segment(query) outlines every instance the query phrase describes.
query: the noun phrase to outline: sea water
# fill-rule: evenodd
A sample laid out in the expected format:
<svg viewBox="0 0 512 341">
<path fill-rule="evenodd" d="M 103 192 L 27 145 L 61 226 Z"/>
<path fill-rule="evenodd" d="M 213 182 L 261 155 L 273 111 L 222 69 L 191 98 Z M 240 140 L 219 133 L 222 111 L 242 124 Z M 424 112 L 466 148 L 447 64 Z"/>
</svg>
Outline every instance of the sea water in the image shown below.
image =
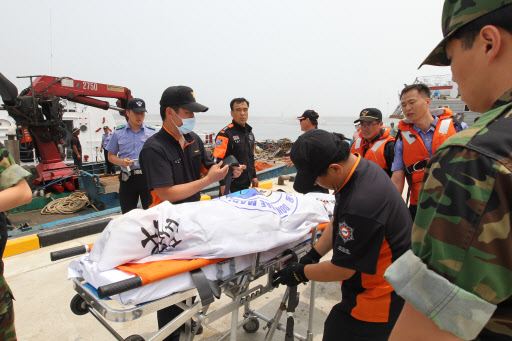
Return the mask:
<svg viewBox="0 0 512 341">
<path fill-rule="evenodd" d="M 257 117 L 256 118 L 249 116 L 248 124 L 253 127 L 253 132 L 257 141 L 276 140 L 287 138 L 294 142 L 303 132 L 300 129 L 300 122 L 293 117 L 289 118 Z M 232 118 L 229 116 L 217 116 L 199 113 L 201 114 L 196 114 L 196 124 L 194 130 L 197 134 L 211 133 L 215 136 L 219 131 L 231 122 Z M 321 117 L 319 120 L 318 128 L 331 132 L 341 133 L 350 139 L 353 135 L 355 129 L 354 124 L 355 117 Z M 161 126 L 161 120 L 159 116 L 151 115 L 146 115 L 145 124 L 156 126 Z M 388 126 L 390 122 L 385 119 L 383 125 Z M 396 126 L 398 121 L 394 120 Z"/>
</svg>

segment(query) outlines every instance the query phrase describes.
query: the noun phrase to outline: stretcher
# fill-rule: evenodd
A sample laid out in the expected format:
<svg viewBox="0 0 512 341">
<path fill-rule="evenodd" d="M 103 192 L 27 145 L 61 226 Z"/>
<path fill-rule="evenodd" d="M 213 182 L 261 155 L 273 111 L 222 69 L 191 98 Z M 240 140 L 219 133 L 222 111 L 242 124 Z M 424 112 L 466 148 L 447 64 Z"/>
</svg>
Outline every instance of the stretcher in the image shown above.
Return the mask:
<svg viewBox="0 0 512 341">
<path fill-rule="evenodd" d="M 93 286 L 87 280 L 85 274 L 72 278 L 74 288 L 77 293 L 70 302 L 72 312 L 78 315 L 90 313 L 118 340 L 140 341 L 145 340 L 157 341 L 162 340 L 180 327 L 184 325 L 180 340 L 193 340 L 201 326 L 209 324 L 231 313 L 231 329 L 219 340 L 237 340 L 237 329 L 241 326 L 247 333 L 255 333 L 259 328 L 261 319 L 264 323 L 267 330 L 265 340 L 272 340 L 277 330 L 285 331 L 285 340 L 299 340 L 308 341 L 313 339 L 312 328 L 314 312 L 315 282 L 311 282 L 308 329 L 305 336 L 299 335 L 293 331 L 293 313 L 298 302 L 297 288 L 287 288 L 274 316 L 268 318 L 250 307 L 250 303 L 275 289 L 272 285 L 272 275 L 294 257 L 300 258 L 309 250 L 327 224 L 315 224 L 311 232 L 295 242 L 289 243 L 268 251 L 227 259 L 200 260 L 194 265 L 183 267 L 181 271 L 190 270 L 185 273 L 178 273 L 172 278 L 147 278 L 136 275 L 107 285 Z M 135 320 L 171 305 L 177 305 L 184 309 L 182 313 L 150 337 L 145 339 L 139 335 L 132 335 L 124 339 L 108 322 L 126 322 Z M 139 302 L 145 295 L 122 297 L 122 295 L 186 275 L 191 277 L 193 284 L 189 289 L 186 284 L 183 289 L 146 302 Z M 51 253 L 52 261 L 88 252 L 91 245 Z M 211 308 L 212 303 L 220 299 L 223 294 L 229 298 L 229 302 L 215 309 Z M 280 324 L 280 318 L 286 309 L 288 316 L 286 325 Z M 166 282 L 165 288 L 178 288 L 173 282 Z M 125 272 L 137 273 L 132 269 L 120 267 Z M 266 279 L 264 284 L 253 283 L 261 278 Z M 239 320 L 239 310 L 243 308 L 243 320 Z M 120 307 L 119 303 L 135 303 L 130 305 Z M 214 272 L 216 280 L 208 279 Z M 178 260 L 170 260 L 166 262 L 181 262 Z M 116 298 L 119 302 L 108 298 Z M 193 326 L 192 319 L 197 322 Z"/>
</svg>

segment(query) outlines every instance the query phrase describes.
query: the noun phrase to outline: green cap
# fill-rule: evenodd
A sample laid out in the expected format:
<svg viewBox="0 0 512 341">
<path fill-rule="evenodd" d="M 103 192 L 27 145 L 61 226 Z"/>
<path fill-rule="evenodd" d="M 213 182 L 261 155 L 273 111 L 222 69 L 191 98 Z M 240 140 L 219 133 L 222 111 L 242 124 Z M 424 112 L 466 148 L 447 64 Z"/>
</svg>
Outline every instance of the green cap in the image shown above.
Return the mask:
<svg viewBox="0 0 512 341">
<path fill-rule="evenodd" d="M 446 66 L 450 65 L 450 60 L 447 58 L 445 50 L 445 45 L 447 41 L 459 28 L 472 21 L 486 14 L 510 4 L 512 4 L 512 0 L 445 0 L 442 16 L 442 28 L 444 39 L 440 42 L 423 62 L 420 67 L 424 65 Z"/>
</svg>

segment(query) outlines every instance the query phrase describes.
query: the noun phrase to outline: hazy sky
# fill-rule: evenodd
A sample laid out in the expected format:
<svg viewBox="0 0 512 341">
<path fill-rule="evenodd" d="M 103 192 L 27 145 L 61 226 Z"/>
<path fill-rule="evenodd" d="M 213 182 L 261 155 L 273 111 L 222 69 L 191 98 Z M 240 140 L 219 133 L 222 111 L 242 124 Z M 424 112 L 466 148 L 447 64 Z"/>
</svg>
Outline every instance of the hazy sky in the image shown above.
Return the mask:
<svg viewBox="0 0 512 341">
<path fill-rule="evenodd" d="M 208 106 L 211 114 L 229 114 L 229 101 L 235 97 L 246 97 L 250 102 L 250 115 L 288 117 L 297 116 L 307 109 L 314 109 L 322 116 L 356 116 L 364 107 L 378 107 L 388 116 L 398 103 L 397 95 L 404 83 L 411 84 L 418 75 L 449 74 L 449 68 L 431 67 L 416 68 L 442 38 L 441 27 L 442 0 L 424 1 L 415 0 L 307 1 L 291 0 L 229 1 L 225 0 L 175 1 L 60 1 L 3 1 L 0 25 L 0 71 L 21 90 L 28 86 L 28 81 L 15 76 L 45 74 L 128 87 L 134 96 L 144 98 L 151 114 L 158 114 L 160 95 L 170 85 L 187 85 L 193 88 L 198 102 Z"/>
</svg>

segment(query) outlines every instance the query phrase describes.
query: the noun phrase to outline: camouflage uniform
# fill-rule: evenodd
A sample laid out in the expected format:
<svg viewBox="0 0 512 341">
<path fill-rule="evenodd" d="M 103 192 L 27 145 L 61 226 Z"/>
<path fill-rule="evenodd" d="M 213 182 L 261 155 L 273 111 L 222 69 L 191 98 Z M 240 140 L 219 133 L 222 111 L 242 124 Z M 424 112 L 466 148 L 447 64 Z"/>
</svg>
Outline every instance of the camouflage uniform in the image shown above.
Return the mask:
<svg viewBox="0 0 512 341">
<path fill-rule="evenodd" d="M 7 240 L 7 227 L 5 214 L 0 211 L 0 340 L 12 341 L 17 339 L 14 326 L 14 313 L 12 301 L 14 297 L 3 275 L 3 262 L 1 259 Z M 16 184 L 22 179 L 30 176 L 31 174 L 19 166 L 15 164 L 14 158 L 9 153 L 4 146 L 0 142 L 0 191 L 4 190 Z"/>
<path fill-rule="evenodd" d="M 512 303 L 512 241 L 510 213 L 512 209 L 512 122 L 512 89 L 504 94 L 495 104 L 475 125 L 452 137 L 438 149 L 427 168 L 419 199 L 419 210 L 413 226 L 412 243 L 414 254 L 410 253 L 388 268 L 385 277 L 400 295 L 442 328 L 466 340 L 473 339 L 484 326 L 491 331 L 512 336 L 512 314 L 502 310 Z"/>
<path fill-rule="evenodd" d="M 451 137 L 437 151 L 430 161 L 425 172 L 418 202 L 418 211 L 412 231 L 412 249 L 387 269 L 385 277 L 398 293 L 441 328 L 465 340 L 512 340 L 512 311 L 508 308 L 512 303 L 512 217 L 512 88 L 503 94 L 475 125 Z M 422 64 L 450 65 L 445 53 L 445 44 L 457 29 L 485 14 L 511 4 L 512 0 L 446 0 L 443 11 L 443 32 L 445 37 Z"/>
</svg>

